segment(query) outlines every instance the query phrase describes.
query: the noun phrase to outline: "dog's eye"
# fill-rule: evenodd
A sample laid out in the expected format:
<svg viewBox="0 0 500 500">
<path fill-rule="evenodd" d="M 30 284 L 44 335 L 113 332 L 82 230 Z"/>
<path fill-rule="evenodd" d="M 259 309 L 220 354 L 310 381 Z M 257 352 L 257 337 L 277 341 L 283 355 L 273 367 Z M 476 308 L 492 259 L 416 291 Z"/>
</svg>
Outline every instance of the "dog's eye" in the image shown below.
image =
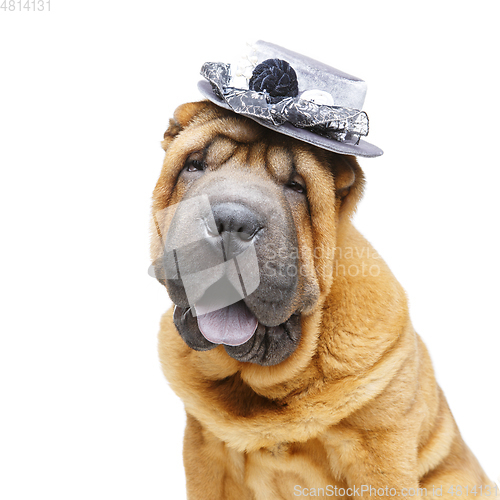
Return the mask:
<svg viewBox="0 0 500 500">
<path fill-rule="evenodd" d="M 298 182 L 294 181 L 292 181 L 287 184 L 287 187 L 296 192 L 301 194 L 305 194 L 306 190 L 305 186 L 304 186 Z"/>
<path fill-rule="evenodd" d="M 189 159 L 186 163 L 185 168 L 187 172 L 189 172 L 204 171 L 206 167 L 205 163 L 203 161 L 194 159 Z"/>
</svg>

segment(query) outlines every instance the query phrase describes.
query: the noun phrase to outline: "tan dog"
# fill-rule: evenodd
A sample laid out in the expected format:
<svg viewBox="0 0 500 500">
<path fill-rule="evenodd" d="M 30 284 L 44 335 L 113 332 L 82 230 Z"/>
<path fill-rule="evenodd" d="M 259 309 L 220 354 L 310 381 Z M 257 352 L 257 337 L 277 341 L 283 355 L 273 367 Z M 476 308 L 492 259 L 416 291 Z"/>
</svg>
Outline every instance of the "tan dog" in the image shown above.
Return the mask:
<svg viewBox="0 0 500 500">
<path fill-rule="evenodd" d="M 188 418 L 183 451 L 189 500 L 289 499 L 304 496 L 333 497 L 458 496 L 468 488 L 469 495 L 495 497 L 495 488 L 463 441 L 435 377 L 427 350 L 411 325 L 405 293 L 384 262 L 351 223 L 350 218 L 363 192 L 363 175 L 355 158 L 322 150 L 271 131 L 208 102 L 186 104 L 178 108 L 162 143 L 167 155 L 154 193 L 152 258 L 157 262 L 162 258 L 163 244 L 173 217 L 162 215 L 167 207 L 205 191 L 212 197 L 228 195 L 233 202 L 240 195 L 256 213 L 270 202 L 272 210 L 263 209 L 261 227 L 268 244 L 290 237 L 298 250 L 296 261 L 286 255 L 284 263 L 297 262 L 297 280 L 285 281 L 279 294 L 273 280 L 261 280 L 262 294 L 247 305 L 259 321 L 256 338 L 239 347 L 212 345 L 199 334 L 197 323 L 188 313 L 179 283 L 160 277 L 178 306 L 175 326 L 172 309 L 163 316 L 159 338 L 160 359 L 167 380 L 184 403 Z M 260 267 L 271 256 L 257 246 Z M 189 216 L 180 214 L 180 225 L 189 224 Z M 287 298 L 278 308 L 280 293 Z M 276 222 L 268 212 L 281 214 Z"/>
</svg>

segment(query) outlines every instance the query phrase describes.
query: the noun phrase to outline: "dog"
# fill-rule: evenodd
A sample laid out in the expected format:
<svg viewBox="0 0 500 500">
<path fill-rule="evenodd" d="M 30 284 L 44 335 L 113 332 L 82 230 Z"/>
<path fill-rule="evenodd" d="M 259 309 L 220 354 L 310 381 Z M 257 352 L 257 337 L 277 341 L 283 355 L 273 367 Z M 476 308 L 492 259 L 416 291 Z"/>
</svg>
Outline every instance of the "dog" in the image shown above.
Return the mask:
<svg viewBox="0 0 500 500">
<path fill-rule="evenodd" d="M 157 279 L 167 288 L 174 305 L 161 319 L 159 350 L 162 369 L 173 390 L 183 401 L 187 416 L 184 443 L 184 460 L 189 500 L 291 499 L 298 496 L 363 497 L 389 498 L 395 496 L 459 496 L 464 489 L 494 498 L 497 490 L 463 440 L 436 379 L 427 349 L 411 324 L 405 292 L 377 252 L 354 227 L 350 219 L 363 193 L 364 175 L 354 155 L 337 153 L 280 133 L 208 100 L 178 106 L 162 141 L 166 159 L 153 195 L 152 254 Z M 236 298 L 228 299 L 218 287 L 222 280 Z M 259 272 L 254 284 L 251 271 L 256 261 Z M 181 278 L 196 275 L 193 286 Z M 245 274 L 244 252 L 251 257 Z M 219 306 L 210 304 L 210 295 L 215 296 Z"/>
</svg>

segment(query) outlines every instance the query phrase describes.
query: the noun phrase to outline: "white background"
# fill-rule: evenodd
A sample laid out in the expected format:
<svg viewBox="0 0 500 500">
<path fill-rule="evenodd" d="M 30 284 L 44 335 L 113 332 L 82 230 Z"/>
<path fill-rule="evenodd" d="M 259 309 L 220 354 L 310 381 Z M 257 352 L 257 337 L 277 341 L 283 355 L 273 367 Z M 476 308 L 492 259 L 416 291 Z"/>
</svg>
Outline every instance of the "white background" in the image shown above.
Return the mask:
<svg viewBox="0 0 500 500">
<path fill-rule="evenodd" d="M 441 384 L 464 437 L 492 479 L 500 480 L 499 271 L 498 201 L 499 165 L 498 33 L 496 1 L 349 2 L 247 2 L 240 7 L 231 2 L 101 1 L 52 0 L 51 12 L 0 12 L 0 197 L 2 221 L 0 280 L 2 291 L 0 363 L 1 374 L 0 489 L 1 499 L 182 499 L 185 495 L 181 451 L 184 422 L 183 407 L 162 376 L 156 352 L 158 322 L 169 301 L 165 290 L 147 275 L 150 197 L 162 163 L 161 138 L 176 105 L 199 98 L 196 86 L 203 61 L 229 61 L 251 40 L 264 39 L 313 57 L 367 81 L 368 93 L 364 108 L 370 116 L 370 140 L 386 151 L 382 158 L 360 160 L 367 177 L 367 191 L 356 218 L 357 226 L 375 246 L 408 292 L 413 322 L 429 348 Z"/>
</svg>

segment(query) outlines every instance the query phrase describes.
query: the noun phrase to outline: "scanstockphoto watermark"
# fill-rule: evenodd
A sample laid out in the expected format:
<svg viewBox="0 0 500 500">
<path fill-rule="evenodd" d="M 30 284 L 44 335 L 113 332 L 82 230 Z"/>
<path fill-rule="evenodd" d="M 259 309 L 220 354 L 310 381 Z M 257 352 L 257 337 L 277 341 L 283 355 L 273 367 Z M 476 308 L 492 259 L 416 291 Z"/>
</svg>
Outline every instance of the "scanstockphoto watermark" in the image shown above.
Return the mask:
<svg viewBox="0 0 500 500">
<path fill-rule="evenodd" d="M 328 264 L 323 265 L 319 264 L 314 265 L 315 273 L 319 276 L 352 277 L 378 277 L 381 273 L 380 265 L 369 262 L 363 261 L 355 263 L 342 263 L 336 260 Z M 279 261 L 266 260 L 261 266 L 261 275 L 269 277 L 283 277 L 308 276 L 307 266 L 300 264 L 284 264 Z"/>
<path fill-rule="evenodd" d="M 379 262 L 381 258 L 377 252 L 371 247 L 339 247 L 318 246 L 307 250 L 314 262 L 315 273 L 319 276 L 354 277 L 360 276 L 365 277 L 378 277 L 381 273 Z M 283 247 L 278 248 L 271 244 L 266 244 L 263 248 L 259 248 L 259 253 L 266 256 L 265 260 L 260 262 L 261 274 L 269 277 L 300 276 L 308 276 L 307 266 L 302 264 L 304 256 L 298 247 L 287 248 Z M 298 263 L 292 265 L 290 261 Z"/>
<path fill-rule="evenodd" d="M 223 282 L 224 286 L 211 291 L 211 302 L 204 307 L 204 313 L 216 311 L 242 300 L 255 291 L 260 283 L 260 268 L 254 240 L 247 235 L 240 233 L 236 236 L 232 234 L 222 235 L 217 226 L 209 199 L 207 195 L 201 195 L 183 201 L 156 213 L 154 218 L 157 234 L 162 244 L 162 254 L 150 267 L 149 274 L 161 281 L 181 282 L 192 311 L 196 315 L 196 303 L 201 290 L 208 290 L 213 284 Z M 169 228 L 165 235 L 162 230 L 166 221 L 170 221 Z"/>
<path fill-rule="evenodd" d="M 222 308 L 244 299 L 258 288 L 262 280 L 288 284 L 296 282 L 299 277 L 309 278 L 314 274 L 319 277 L 332 276 L 349 278 L 364 277 L 376 278 L 381 274 L 380 257 L 371 247 L 336 247 L 327 245 L 301 248 L 285 239 L 278 245 L 240 231 L 236 223 L 236 229 L 228 230 L 226 226 L 216 223 L 211 205 L 207 194 L 190 198 L 156 213 L 154 217 L 155 227 L 158 238 L 158 256 L 149 270 L 149 274 L 165 283 L 182 283 L 188 303 L 193 306 L 199 298 L 200 290 L 211 290 L 211 312 Z M 223 281 L 226 285 L 215 292 L 212 285 Z"/>
<path fill-rule="evenodd" d="M 342 247 L 326 245 L 314 246 L 310 251 L 311 255 L 315 260 L 328 260 L 337 259 L 342 261 L 363 260 L 380 260 L 381 258 L 377 251 L 370 247 L 354 247 L 350 246 Z M 279 258 L 285 258 L 290 255 L 290 251 L 285 248 L 277 247 L 273 244 L 269 244 L 265 247 L 271 259 Z M 299 257 L 299 250 L 297 247 L 293 247 L 292 252 L 297 254 Z"/>
<path fill-rule="evenodd" d="M 0 0 L 0 13 L 3 12 L 50 12 L 51 8 L 51 0 Z"/>
<path fill-rule="evenodd" d="M 295 485 L 294 490 L 294 496 L 299 497 L 342 497 L 346 496 L 355 497 L 391 497 L 414 498 L 430 496 L 435 497 L 449 496 L 462 497 L 490 497 L 495 498 L 499 492 L 497 484 L 473 486 L 465 485 L 434 485 L 429 488 L 423 487 L 398 489 L 393 487 L 374 487 L 370 485 L 364 485 L 349 487 L 341 487 L 330 485 L 314 488 L 315 487 L 306 488 L 299 485 Z"/>
</svg>

